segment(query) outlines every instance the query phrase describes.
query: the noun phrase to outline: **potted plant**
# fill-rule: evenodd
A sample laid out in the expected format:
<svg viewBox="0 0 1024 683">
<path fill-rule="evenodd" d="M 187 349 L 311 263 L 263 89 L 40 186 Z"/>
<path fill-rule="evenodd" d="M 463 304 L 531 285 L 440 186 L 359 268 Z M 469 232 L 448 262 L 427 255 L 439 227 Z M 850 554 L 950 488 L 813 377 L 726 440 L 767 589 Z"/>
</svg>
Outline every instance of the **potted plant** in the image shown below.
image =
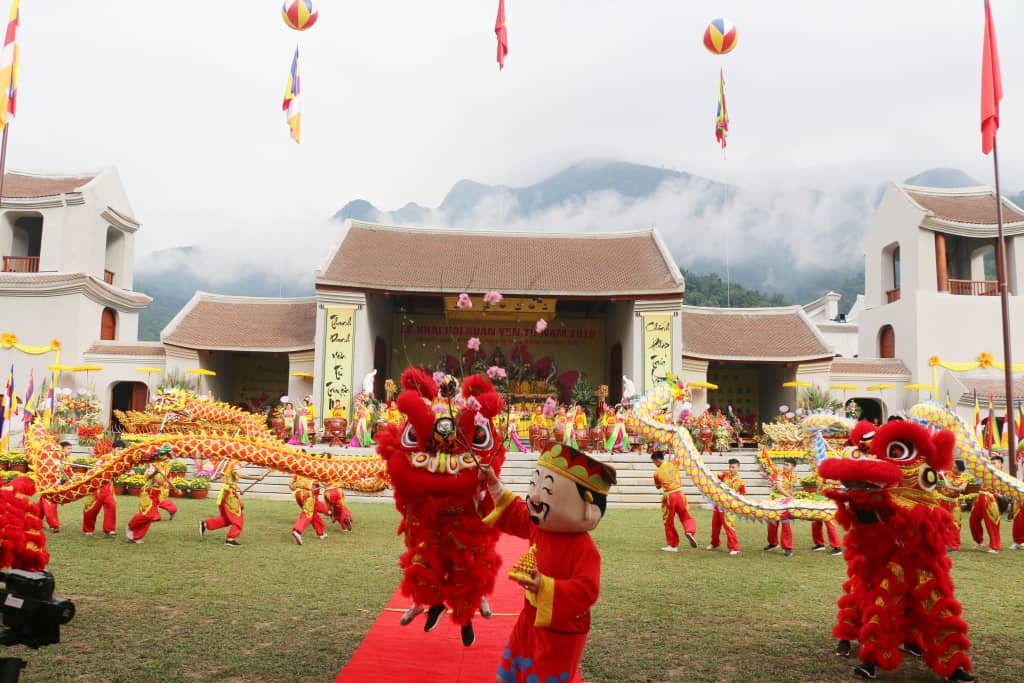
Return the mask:
<svg viewBox="0 0 1024 683">
<path fill-rule="evenodd" d="M 5 451 L 0 452 L 0 471 L 4 471 L 8 469 L 9 459 L 10 454 Z"/>
<path fill-rule="evenodd" d="M 800 479 L 800 483 L 804 491 L 810 493 L 815 493 L 818 489 L 819 484 L 817 475 L 813 474 L 809 474 Z"/>
<path fill-rule="evenodd" d="M 170 465 L 170 473 L 172 481 L 178 478 L 184 478 L 187 472 L 187 463 L 182 460 L 173 460 Z"/>
<path fill-rule="evenodd" d="M 140 495 L 143 487 L 146 483 L 146 477 L 138 474 L 132 474 L 125 478 L 126 493 L 129 495 L 136 496 Z"/>
<path fill-rule="evenodd" d="M 113 491 L 114 495 L 122 495 L 126 493 L 126 482 L 128 475 L 122 474 L 115 478 L 112 482 Z"/>
<path fill-rule="evenodd" d="M 210 485 L 209 479 L 203 476 L 199 476 L 189 481 L 189 497 L 196 499 L 206 498 L 208 494 Z"/>
<path fill-rule="evenodd" d="M 24 454 L 15 452 L 10 452 L 8 455 L 8 469 L 17 472 L 26 472 L 28 468 L 28 461 Z"/>
<path fill-rule="evenodd" d="M 178 477 L 171 480 L 172 487 L 169 492 L 170 497 L 181 498 L 188 496 L 189 486 L 188 480 L 183 477 Z"/>
</svg>

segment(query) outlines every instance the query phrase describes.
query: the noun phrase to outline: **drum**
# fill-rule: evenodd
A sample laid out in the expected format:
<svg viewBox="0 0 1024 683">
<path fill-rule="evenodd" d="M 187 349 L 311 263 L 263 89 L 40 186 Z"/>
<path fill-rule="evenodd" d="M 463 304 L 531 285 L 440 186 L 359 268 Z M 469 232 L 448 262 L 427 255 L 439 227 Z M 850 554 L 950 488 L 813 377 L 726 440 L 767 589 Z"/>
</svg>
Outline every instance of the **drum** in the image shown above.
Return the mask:
<svg viewBox="0 0 1024 683">
<path fill-rule="evenodd" d="M 329 446 L 336 447 L 343 445 L 347 431 L 347 419 L 338 417 L 324 418 L 324 432 L 323 441 L 331 440 Z"/>
<path fill-rule="evenodd" d="M 590 449 L 594 451 L 604 451 L 605 431 L 600 427 L 593 427 L 590 431 Z"/>
<path fill-rule="evenodd" d="M 542 427 L 538 429 L 538 442 L 534 449 L 539 452 L 545 450 L 551 439 L 551 434 L 549 429 Z"/>
<path fill-rule="evenodd" d="M 279 439 L 284 440 L 285 436 L 285 418 L 275 417 L 271 419 L 271 428 Z"/>
<path fill-rule="evenodd" d="M 565 435 L 565 427 L 560 424 L 555 424 L 553 432 L 553 440 L 558 443 L 562 443 Z"/>
<path fill-rule="evenodd" d="M 579 450 L 584 451 L 591 450 L 590 435 L 589 431 L 585 428 L 575 430 L 575 435 Z"/>
</svg>

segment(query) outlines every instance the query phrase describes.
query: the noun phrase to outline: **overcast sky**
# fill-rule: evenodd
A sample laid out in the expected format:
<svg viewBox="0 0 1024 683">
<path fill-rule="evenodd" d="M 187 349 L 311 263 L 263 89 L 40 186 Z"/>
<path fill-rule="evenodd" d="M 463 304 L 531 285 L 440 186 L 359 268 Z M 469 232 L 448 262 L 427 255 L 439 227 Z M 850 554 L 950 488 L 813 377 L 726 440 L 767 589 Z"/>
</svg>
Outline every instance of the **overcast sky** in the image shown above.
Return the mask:
<svg viewBox="0 0 1024 683">
<path fill-rule="evenodd" d="M 955 166 L 989 183 L 992 161 L 980 153 L 979 100 L 983 0 L 872 0 L 848 1 L 506 0 L 510 52 L 503 73 L 496 66 L 493 28 L 498 0 L 322 0 L 317 26 L 299 34 L 280 21 L 280 0 L 222 0 L 200 3 L 171 0 L 22 0 L 19 109 L 9 137 L 8 168 L 65 172 L 117 165 L 142 228 L 138 252 L 236 235 L 302 234 L 353 198 L 366 198 L 384 210 L 412 201 L 434 207 L 460 177 L 506 186 L 531 184 L 579 159 L 608 158 L 664 166 L 750 186 L 861 184 L 901 178 L 933 166 Z M 1024 23 L 1018 0 L 993 0 L 1005 89 L 999 138 L 1004 191 L 1024 190 Z M 280 106 L 295 42 L 302 54 L 302 144 L 291 142 Z M 700 42 L 704 27 L 715 16 L 727 16 L 741 34 L 736 51 L 724 57 L 710 55 Z M 731 126 L 726 160 L 713 139 L 718 67 L 725 69 Z"/>
</svg>

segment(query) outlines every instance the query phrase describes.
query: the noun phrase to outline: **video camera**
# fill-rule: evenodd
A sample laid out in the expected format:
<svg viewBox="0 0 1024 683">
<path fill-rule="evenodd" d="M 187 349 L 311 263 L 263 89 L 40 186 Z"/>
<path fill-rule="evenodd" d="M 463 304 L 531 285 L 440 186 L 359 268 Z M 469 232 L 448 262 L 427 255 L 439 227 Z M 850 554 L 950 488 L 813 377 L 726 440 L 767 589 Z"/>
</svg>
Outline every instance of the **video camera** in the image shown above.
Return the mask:
<svg viewBox="0 0 1024 683">
<path fill-rule="evenodd" d="M 53 599 L 54 579 L 49 571 L 29 572 L 14 569 L 0 571 L 0 580 L 6 584 L 0 592 L 0 614 L 5 629 L 0 632 L 0 644 L 7 646 L 21 644 L 34 649 L 44 645 L 60 643 L 60 625 L 68 623 L 75 615 L 74 603 L 67 599 Z"/>
</svg>

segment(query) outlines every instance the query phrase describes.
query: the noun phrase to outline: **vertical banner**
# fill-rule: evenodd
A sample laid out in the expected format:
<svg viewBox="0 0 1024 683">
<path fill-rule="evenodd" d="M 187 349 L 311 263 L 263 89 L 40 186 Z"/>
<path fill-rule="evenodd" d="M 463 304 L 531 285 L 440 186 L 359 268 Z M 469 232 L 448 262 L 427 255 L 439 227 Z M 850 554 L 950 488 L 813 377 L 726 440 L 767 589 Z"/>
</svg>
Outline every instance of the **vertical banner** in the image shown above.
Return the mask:
<svg viewBox="0 0 1024 683">
<path fill-rule="evenodd" d="M 643 393 L 653 390 L 658 378 L 662 378 L 672 370 L 672 324 L 673 316 L 669 314 L 659 314 L 641 313 L 642 327 L 643 379 Z"/>
<path fill-rule="evenodd" d="M 323 385 L 321 415 L 328 417 L 335 401 L 341 401 L 347 420 L 352 421 L 351 404 L 353 396 L 352 384 L 353 362 L 355 308 L 342 306 L 327 307 L 325 312 Z"/>
</svg>

